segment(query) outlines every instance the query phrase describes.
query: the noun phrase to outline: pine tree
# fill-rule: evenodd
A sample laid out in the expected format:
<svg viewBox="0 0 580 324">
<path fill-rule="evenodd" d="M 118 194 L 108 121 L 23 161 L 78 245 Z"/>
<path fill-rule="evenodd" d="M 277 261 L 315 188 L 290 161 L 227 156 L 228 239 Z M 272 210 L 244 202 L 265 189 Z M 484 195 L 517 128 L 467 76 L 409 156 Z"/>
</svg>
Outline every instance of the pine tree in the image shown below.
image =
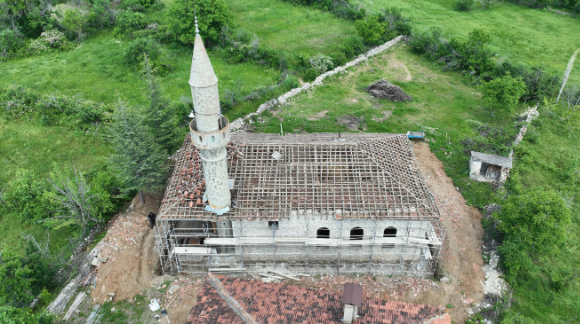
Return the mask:
<svg viewBox="0 0 580 324">
<path fill-rule="evenodd" d="M 167 99 L 162 96 L 161 90 L 153 74 L 151 65 L 147 56 L 144 56 L 145 78 L 148 86 L 150 105 L 142 107 L 141 111 L 143 124 L 148 128 L 150 133 L 154 134 L 155 141 L 164 149 L 169 153 L 173 153 L 177 149 L 179 136 L 178 131 L 178 119 L 174 110 Z"/>
<path fill-rule="evenodd" d="M 144 202 L 142 191 L 150 192 L 162 189 L 164 180 L 167 172 L 167 151 L 160 146 L 154 139 L 154 134 L 141 122 L 143 117 L 139 115 L 139 111 L 131 111 L 121 99 L 114 115 L 111 130 L 113 148 L 115 152 L 110 159 L 112 169 L 124 184 L 123 194 L 133 190 L 138 190 L 141 198 L 141 202 Z"/>
</svg>

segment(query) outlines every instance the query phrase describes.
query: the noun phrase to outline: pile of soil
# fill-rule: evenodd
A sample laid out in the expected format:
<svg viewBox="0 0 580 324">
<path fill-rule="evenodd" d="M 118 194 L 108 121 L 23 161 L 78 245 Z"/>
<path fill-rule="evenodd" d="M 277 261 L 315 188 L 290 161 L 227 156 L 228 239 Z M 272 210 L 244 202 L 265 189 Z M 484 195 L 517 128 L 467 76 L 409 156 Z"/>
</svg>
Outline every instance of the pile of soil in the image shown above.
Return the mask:
<svg viewBox="0 0 580 324">
<path fill-rule="evenodd" d="M 383 79 L 381 79 L 367 88 L 367 91 L 373 96 L 377 98 L 384 99 L 388 99 L 394 102 L 405 101 L 409 101 L 413 98 L 407 94 L 399 87 L 390 83 Z"/>
</svg>

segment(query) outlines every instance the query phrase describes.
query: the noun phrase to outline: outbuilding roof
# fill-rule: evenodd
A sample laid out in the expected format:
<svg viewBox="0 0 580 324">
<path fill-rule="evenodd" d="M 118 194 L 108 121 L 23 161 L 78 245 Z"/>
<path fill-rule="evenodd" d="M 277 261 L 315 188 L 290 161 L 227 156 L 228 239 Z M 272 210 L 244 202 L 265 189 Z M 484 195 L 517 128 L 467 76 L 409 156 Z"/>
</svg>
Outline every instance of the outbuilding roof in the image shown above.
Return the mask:
<svg viewBox="0 0 580 324">
<path fill-rule="evenodd" d="M 407 219 L 436 220 L 440 217 L 434 199 L 417 167 L 410 142 L 404 134 L 348 133 L 344 134 L 330 133 L 319 133 L 281 136 L 270 134 L 239 133 L 232 134 L 232 141 L 228 146 L 228 170 L 232 192 L 232 202 L 231 211 L 221 216 L 220 219 L 273 220 L 288 219 L 292 215 L 304 216 L 315 215 L 336 219 L 350 218 Z M 185 219 L 216 220 L 216 215 L 204 210 L 203 194 L 205 189 L 202 163 L 198 151 L 192 144 L 188 134 L 181 149 L 176 156 L 176 163 L 159 212 L 159 219 Z"/>
<path fill-rule="evenodd" d="M 472 160 L 481 162 L 494 165 L 510 168 L 512 168 L 512 159 L 511 157 L 507 157 L 483 153 L 472 151 L 471 152 L 471 158 Z"/>
</svg>

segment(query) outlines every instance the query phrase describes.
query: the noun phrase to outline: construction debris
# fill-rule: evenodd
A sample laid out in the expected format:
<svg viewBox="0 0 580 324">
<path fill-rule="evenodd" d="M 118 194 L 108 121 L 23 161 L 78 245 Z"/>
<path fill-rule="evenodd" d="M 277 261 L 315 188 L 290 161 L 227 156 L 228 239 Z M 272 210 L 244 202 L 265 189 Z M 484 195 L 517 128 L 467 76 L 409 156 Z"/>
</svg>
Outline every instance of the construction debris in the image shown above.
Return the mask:
<svg viewBox="0 0 580 324">
<path fill-rule="evenodd" d="M 80 306 L 84 299 L 87 295 L 85 292 L 82 292 L 78 294 L 75 300 L 68 310 L 66 314 L 63 319 L 64 321 L 68 321 L 76 310 Z"/>
<path fill-rule="evenodd" d="M 407 94 L 399 87 L 390 83 L 384 79 L 381 79 L 367 88 L 367 91 L 373 96 L 380 99 L 386 99 L 390 100 L 394 102 L 407 101 L 411 101 L 412 97 Z"/>
</svg>

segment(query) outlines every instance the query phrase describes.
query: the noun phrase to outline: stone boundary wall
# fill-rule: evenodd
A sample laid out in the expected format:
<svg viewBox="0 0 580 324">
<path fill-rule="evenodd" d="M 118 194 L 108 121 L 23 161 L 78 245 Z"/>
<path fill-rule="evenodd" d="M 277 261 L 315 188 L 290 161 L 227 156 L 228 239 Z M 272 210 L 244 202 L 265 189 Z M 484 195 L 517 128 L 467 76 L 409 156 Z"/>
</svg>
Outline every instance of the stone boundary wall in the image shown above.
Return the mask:
<svg viewBox="0 0 580 324">
<path fill-rule="evenodd" d="M 319 76 L 311 83 L 306 83 L 302 85 L 302 87 L 293 89 L 275 99 L 270 100 L 259 106 L 256 112 L 248 114 L 244 117 L 239 118 L 230 123 L 231 132 L 240 130 L 245 124 L 245 120 L 255 115 L 257 115 L 278 105 L 281 105 L 286 103 L 288 99 L 293 97 L 304 91 L 311 89 L 315 86 L 322 85 L 325 78 L 330 77 L 362 62 L 368 60 L 368 58 L 376 55 L 386 50 L 400 42 L 403 38 L 403 36 L 399 36 L 387 42 L 370 50 L 366 53 L 359 56 L 355 59 L 342 66 L 338 67 Z"/>
</svg>

